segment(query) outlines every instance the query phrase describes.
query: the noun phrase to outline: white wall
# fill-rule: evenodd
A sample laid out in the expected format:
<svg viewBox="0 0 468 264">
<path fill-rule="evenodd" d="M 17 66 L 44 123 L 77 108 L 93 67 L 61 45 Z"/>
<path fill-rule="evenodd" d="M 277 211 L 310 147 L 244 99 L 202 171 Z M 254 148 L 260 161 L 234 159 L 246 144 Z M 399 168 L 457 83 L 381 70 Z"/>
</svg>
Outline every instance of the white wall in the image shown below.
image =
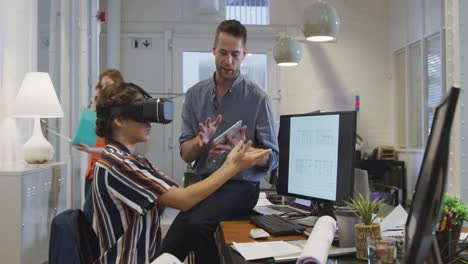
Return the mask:
<svg viewBox="0 0 468 264">
<path fill-rule="evenodd" d="M 390 14 L 391 50 L 394 51 L 418 40 L 424 37 L 440 31 L 442 23 L 442 0 L 389 0 Z"/>
<path fill-rule="evenodd" d="M 328 111 L 339 110 L 354 110 L 354 103 L 355 95 L 360 95 L 361 109 L 358 117 L 357 132 L 364 138 L 364 151 L 370 151 L 379 144 L 392 144 L 392 130 L 389 123 L 391 111 L 389 81 L 390 72 L 387 52 L 389 47 L 388 20 L 388 1 L 361 1 L 331 1 L 336 8 L 341 20 L 341 25 L 337 43 L 304 43 L 302 60 L 297 68 L 281 68 L 280 73 L 282 102 L 281 103 L 281 113 L 300 113 L 320 109 Z M 300 5 L 301 10 L 307 5 Z"/>
<path fill-rule="evenodd" d="M 13 119 L 14 103 L 17 92 L 26 73 L 30 71 L 35 71 L 37 64 L 37 1 L 21 0 L 12 2 L 6 1 L 0 1 L 0 28 L 1 34 L 0 39 L 1 43 L 0 74 L 0 116 L 0 168 L 6 168 L 22 161 L 21 147 L 32 134 L 32 124 L 31 120 L 25 119 Z"/>
<path fill-rule="evenodd" d="M 426 37 L 441 31 L 443 16 L 443 5 L 442 0 L 394 0 L 389 1 L 390 25 L 390 41 L 389 54 L 391 63 L 393 63 L 394 52 Z M 401 149 L 399 156 L 401 160 L 405 161 L 407 169 L 407 177 L 408 199 L 412 199 L 412 192 L 415 187 L 424 153 L 424 149 Z M 391 84 L 391 97 L 395 100 L 392 102 L 393 107 L 397 107 L 395 99 L 396 90 L 392 79 Z M 392 116 L 392 127 L 397 127 L 398 121 L 396 116 Z M 392 136 L 396 139 L 396 130 Z M 395 66 L 392 64 L 392 69 Z"/>
<path fill-rule="evenodd" d="M 302 11 L 311 1 L 299 0 L 291 1 L 271 0 L 271 26 L 248 26 L 248 51 L 265 52 L 269 55 L 268 90 L 274 101 L 276 114 L 298 113 L 321 109 L 329 111 L 338 110 L 354 110 L 354 95 L 361 95 L 361 111 L 358 118 L 358 132 L 364 139 L 364 150 L 369 151 L 380 144 L 392 144 L 391 112 L 390 67 L 388 52 L 390 48 L 389 29 L 389 0 L 356 0 L 352 2 L 339 0 L 329 1 L 336 7 L 342 22 L 337 42 L 320 44 L 312 43 L 302 43 L 303 55 L 300 65 L 295 68 L 280 68 L 276 66 L 271 55 L 273 46 L 278 36 L 286 31 L 295 38 L 303 39 L 299 26 Z M 224 19 L 223 8 L 224 1 L 220 1 L 220 13 L 199 15 L 196 10 L 197 1 L 189 0 L 164 1 L 142 0 L 136 1 L 122 0 L 121 69 L 126 79 L 137 83 L 154 93 L 167 92 L 175 94 L 182 90 L 181 53 L 184 49 L 194 51 L 210 50 L 217 24 Z M 179 157 L 177 140 L 179 133 L 177 120 L 171 128 L 155 125 L 152 141 L 141 149 L 164 170 L 179 180 L 184 168 Z M 153 46 L 151 50 L 135 50 L 130 47 L 131 37 L 149 37 L 153 39 Z M 101 39 L 101 65 L 105 65 L 105 32 Z M 181 108 L 183 97 L 176 99 L 176 107 Z M 101 0 L 100 6 L 106 7 L 106 0 Z M 172 151 L 172 158 L 166 155 Z M 177 109 L 176 118 L 180 114 Z"/>
</svg>

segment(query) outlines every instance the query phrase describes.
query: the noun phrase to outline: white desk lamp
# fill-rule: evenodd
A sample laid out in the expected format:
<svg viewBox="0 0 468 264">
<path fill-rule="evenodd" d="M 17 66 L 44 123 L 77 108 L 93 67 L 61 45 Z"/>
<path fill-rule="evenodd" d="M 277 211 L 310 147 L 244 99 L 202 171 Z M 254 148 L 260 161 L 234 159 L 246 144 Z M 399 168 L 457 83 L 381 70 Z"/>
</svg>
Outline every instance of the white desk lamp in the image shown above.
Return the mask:
<svg viewBox="0 0 468 264">
<path fill-rule="evenodd" d="M 64 114 L 54 89 L 52 82 L 48 73 L 38 72 L 28 72 L 23 81 L 15 102 L 15 117 L 20 118 L 34 118 L 34 127 L 32 137 L 23 145 L 23 154 L 26 162 L 35 164 L 38 163 L 45 163 L 53 157 L 54 153 L 53 147 L 42 134 L 40 118 L 56 118 L 63 117 Z"/>
</svg>

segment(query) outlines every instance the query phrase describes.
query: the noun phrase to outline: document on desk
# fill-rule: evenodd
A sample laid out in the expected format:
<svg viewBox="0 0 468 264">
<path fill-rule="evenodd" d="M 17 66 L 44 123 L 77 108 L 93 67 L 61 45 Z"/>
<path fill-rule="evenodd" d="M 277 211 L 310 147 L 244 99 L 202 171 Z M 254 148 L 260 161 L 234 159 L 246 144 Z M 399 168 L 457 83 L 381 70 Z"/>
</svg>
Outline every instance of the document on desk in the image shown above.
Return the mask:
<svg viewBox="0 0 468 264">
<path fill-rule="evenodd" d="M 251 260 L 267 258 L 279 256 L 289 255 L 299 253 L 301 252 L 301 248 L 297 246 L 292 245 L 284 241 L 272 241 L 270 242 L 262 242 L 240 243 L 233 243 L 233 248 L 237 251 L 247 260 Z"/>
<path fill-rule="evenodd" d="M 468 233 L 461 232 L 463 233 L 460 233 L 459 241 L 465 241 L 463 240 L 467 239 L 468 235 Z"/>
<path fill-rule="evenodd" d="M 328 257 L 335 257 L 352 254 L 356 252 L 356 248 L 354 247 L 343 248 L 332 246 L 329 252 L 328 253 Z M 296 260 L 300 257 L 302 252 L 299 253 L 291 254 L 290 255 L 278 256 L 273 257 L 275 261 L 287 261 Z M 295 241 L 288 241 L 286 242 L 299 247 L 303 250 L 307 241 L 305 240 L 297 240 Z"/>
<path fill-rule="evenodd" d="M 404 208 L 400 205 L 399 205 L 393 209 L 382 221 L 380 224 L 380 227 L 382 232 L 394 230 L 401 230 L 405 228 L 405 225 L 408 215 Z"/>
</svg>

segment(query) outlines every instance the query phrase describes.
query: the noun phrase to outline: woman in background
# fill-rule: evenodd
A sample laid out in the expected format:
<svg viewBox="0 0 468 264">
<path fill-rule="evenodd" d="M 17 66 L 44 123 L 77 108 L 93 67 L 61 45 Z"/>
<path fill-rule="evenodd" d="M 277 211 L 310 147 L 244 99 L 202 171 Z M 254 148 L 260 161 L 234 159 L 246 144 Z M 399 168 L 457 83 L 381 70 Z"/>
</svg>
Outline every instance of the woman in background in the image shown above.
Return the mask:
<svg viewBox="0 0 468 264">
<path fill-rule="evenodd" d="M 92 224 L 93 215 L 93 211 L 92 193 L 90 190 L 92 185 L 93 177 L 93 172 L 96 161 L 98 160 L 102 151 L 106 144 L 104 138 L 98 136 L 96 142 L 93 147 L 83 144 L 74 145 L 76 149 L 88 153 L 89 155 L 88 165 L 85 174 L 86 179 L 85 180 L 84 193 L 85 201 L 83 207 L 83 211 L 88 221 Z M 113 69 L 106 69 L 100 73 L 98 82 L 95 88 L 95 95 L 93 98 L 89 107 L 92 111 L 96 112 L 96 105 L 100 95 L 103 90 L 107 87 L 113 84 L 119 84 L 123 81 L 123 77 L 120 71 Z"/>
<path fill-rule="evenodd" d="M 259 150 L 248 149 L 252 146 L 251 140 L 245 145 L 242 139 L 228 155 L 223 165 L 209 177 L 186 188 L 180 188 L 168 177 L 161 172 L 147 159 L 135 153 L 136 143 L 145 142 L 149 139 L 151 127 L 150 123 L 142 123 L 125 116 L 123 111 L 113 114 L 107 110 L 111 107 L 124 107 L 137 100 L 143 99 L 146 93 L 139 87 L 133 84 L 123 83 L 119 85 L 112 85 L 102 92 L 98 102 L 96 128 L 97 135 L 104 138 L 108 144 L 104 149 L 94 169 L 93 197 L 95 212 L 96 230 L 102 254 L 96 263 L 148 263 L 156 257 L 156 250 L 161 245 L 160 216 L 162 208 L 167 206 L 185 211 L 190 209 L 206 198 L 237 173 L 252 166 L 271 153 L 271 149 Z"/>
</svg>

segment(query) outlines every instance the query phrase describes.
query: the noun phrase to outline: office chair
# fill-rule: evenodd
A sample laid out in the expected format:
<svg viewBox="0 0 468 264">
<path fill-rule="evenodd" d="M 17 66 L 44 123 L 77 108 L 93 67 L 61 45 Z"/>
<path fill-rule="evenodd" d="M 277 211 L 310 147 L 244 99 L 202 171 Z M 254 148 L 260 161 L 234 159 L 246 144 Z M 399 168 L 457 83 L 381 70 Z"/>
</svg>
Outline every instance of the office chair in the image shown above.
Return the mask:
<svg viewBox="0 0 468 264">
<path fill-rule="evenodd" d="M 400 203 L 398 202 L 399 192 L 399 188 L 398 188 L 394 186 L 377 183 L 371 183 L 370 188 L 372 193 L 377 193 L 379 199 L 383 200 L 385 204 L 386 203 L 390 205 L 396 206 Z"/>
<path fill-rule="evenodd" d="M 182 181 L 183 186 L 186 187 L 198 182 L 202 180 L 200 176 L 195 175 L 193 172 L 193 168 L 191 163 L 187 163 L 186 171 L 185 172 Z"/>
</svg>

